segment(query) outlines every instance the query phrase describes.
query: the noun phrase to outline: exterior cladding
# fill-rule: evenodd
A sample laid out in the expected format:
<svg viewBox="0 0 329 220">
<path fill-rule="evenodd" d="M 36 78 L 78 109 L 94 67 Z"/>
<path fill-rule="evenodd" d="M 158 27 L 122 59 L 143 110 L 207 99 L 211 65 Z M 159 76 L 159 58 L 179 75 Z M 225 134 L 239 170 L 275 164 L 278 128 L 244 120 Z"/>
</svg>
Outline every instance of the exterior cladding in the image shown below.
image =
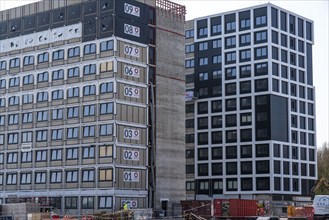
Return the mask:
<svg viewBox="0 0 329 220">
<path fill-rule="evenodd" d="M 146 44 L 148 43 L 149 35 L 150 6 L 132 0 L 122 1 L 114 1 L 110 0 L 104 1 L 94 1 L 85 2 L 84 4 L 75 4 L 49 11 L 42 12 L 35 15 L 31 15 L 0 22 L 0 40 L 8 38 L 16 37 L 20 35 L 41 31 L 78 23 L 81 22 L 83 25 L 82 42 L 109 37 L 113 35 L 138 42 Z M 142 16 L 135 16 L 127 13 L 123 10 L 134 10 L 133 4 L 140 8 L 140 11 L 135 11 L 135 14 L 138 14 Z M 132 32 L 139 36 L 127 34 L 127 32 Z"/>
</svg>

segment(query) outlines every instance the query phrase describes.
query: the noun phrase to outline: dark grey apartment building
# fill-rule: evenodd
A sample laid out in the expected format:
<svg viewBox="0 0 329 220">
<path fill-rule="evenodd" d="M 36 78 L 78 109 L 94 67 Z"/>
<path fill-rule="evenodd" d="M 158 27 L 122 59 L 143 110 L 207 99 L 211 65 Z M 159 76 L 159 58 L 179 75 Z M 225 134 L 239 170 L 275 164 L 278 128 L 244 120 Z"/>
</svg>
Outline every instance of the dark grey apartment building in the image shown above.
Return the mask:
<svg viewBox="0 0 329 220">
<path fill-rule="evenodd" d="M 184 158 L 185 147 L 184 140 L 184 119 L 184 95 L 185 88 L 184 77 L 184 33 L 185 7 L 166 0 L 139 1 L 127 0 L 116 1 L 112 0 L 46 0 L 0 12 L 0 192 L 0 203 L 23 202 L 38 202 L 45 206 L 52 206 L 63 214 L 74 214 L 91 213 L 97 210 L 116 211 L 121 209 L 124 202 L 128 202 L 131 208 L 149 208 L 170 210 L 174 204 L 185 198 L 184 183 L 185 161 L 177 158 Z M 168 56 L 175 47 L 176 56 Z"/>
<path fill-rule="evenodd" d="M 284 201 L 291 201 L 293 197 L 310 195 L 310 190 L 317 178 L 315 131 L 315 89 L 313 85 L 312 59 L 313 31 L 313 21 L 272 4 L 266 4 L 198 18 L 186 22 L 185 29 L 186 79 L 186 190 L 188 199 L 230 198 L 261 199 Z"/>
</svg>

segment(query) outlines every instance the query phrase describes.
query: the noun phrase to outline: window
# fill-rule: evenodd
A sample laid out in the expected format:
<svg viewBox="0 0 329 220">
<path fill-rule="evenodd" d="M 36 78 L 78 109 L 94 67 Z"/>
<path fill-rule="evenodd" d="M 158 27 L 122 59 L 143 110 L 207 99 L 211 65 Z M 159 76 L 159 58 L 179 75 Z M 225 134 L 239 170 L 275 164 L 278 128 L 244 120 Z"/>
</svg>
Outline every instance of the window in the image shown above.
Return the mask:
<svg viewBox="0 0 329 220">
<path fill-rule="evenodd" d="M 54 52 L 53 51 L 53 56 L 52 57 L 53 61 L 64 59 L 64 50 L 62 49 L 63 50 L 58 50 Z"/>
<path fill-rule="evenodd" d="M 33 138 L 32 140 L 33 136 L 32 138 L 33 134 L 33 132 L 31 131 L 27 132 L 22 132 L 22 143 L 25 143 L 30 142 L 28 143 L 32 142 Z"/>
<path fill-rule="evenodd" d="M 47 130 L 39 130 L 41 131 L 36 131 L 36 141 L 47 141 L 48 139 L 47 134 L 48 136 L 48 134 Z"/>
<path fill-rule="evenodd" d="M 251 41 L 251 35 L 249 34 L 242 34 L 244 35 L 240 35 L 240 46 L 245 46 L 250 45 Z"/>
<path fill-rule="evenodd" d="M 221 48 L 222 46 L 222 40 L 221 39 L 217 39 L 212 41 L 212 46 L 214 49 L 217 48 Z"/>
<path fill-rule="evenodd" d="M 6 63 L 7 65 L 6 61 L 0 61 L 0 70 L 6 70 L 6 65 L 7 67 Z"/>
<path fill-rule="evenodd" d="M 185 51 L 186 55 L 188 53 L 193 53 L 194 51 L 194 44 L 189 44 L 191 45 L 186 45 L 185 47 Z"/>
<path fill-rule="evenodd" d="M 113 50 L 114 47 L 113 40 L 108 40 L 110 41 L 105 41 L 101 42 L 100 47 L 100 51 L 102 52 L 106 51 Z"/>
<path fill-rule="evenodd" d="M 107 124 L 103 125 L 100 125 L 99 130 L 100 128 L 99 132 L 100 137 L 101 136 L 105 136 L 112 135 L 113 133 L 113 125 L 111 124 Z"/>
<path fill-rule="evenodd" d="M 213 79 L 221 79 L 222 77 L 222 71 L 220 70 L 216 70 L 214 71 L 213 72 Z"/>
<path fill-rule="evenodd" d="M 38 63 L 41 64 L 39 63 L 49 62 L 49 53 L 48 52 L 44 52 L 44 53 L 38 55 Z"/>
<path fill-rule="evenodd" d="M 0 89 L 5 89 L 6 87 L 6 79 L 0 79 Z"/>
<path fill-rule="evenodd" d="M 100 92 L 101 94 L 106 93 L 112 93 L 113 91 L 113 82 L 108 82 L 106 83 L 102 83 L 100 86 Z"/>
<path fill-rule="evenodd" d="M 234 36 L 230 37 L 226 37 L 225 40 L 225 49 L 231 48 L 235 48 L 236 44 L 236 37 Z"/>
<path fill-rule="evenodd" d="M 95 156 L 95 146 L 91 145 L 93 146 L 88 147 L 84 147 L 82 148 L 83 152 L 82 158 L 83 157 L 85 159 L 93 159 Z"/>
<path fill-rule="evenodd" d="M 258 47 L 260 48 L 255 48 L 255 59 L 262 59 L 267 58 L 267 47 Z"/>
<path fill-rule="evenodd" d="M 208 73 L 199 73 L 199 81 L 204 81 L 208 80 Z"/>
<path fill-rule="evenodd" d="M 75 118 L 79 117 L 79 107 L 77 106 L 75 107 L 68 107 L 67 110 L 67 118 Z"/>
<path fill-rule="evenodd" d="M 64 91 L 61 89 L 57 90 L 56 90 L 52 92 L 52 100 L 56 100 L 63 99 L 64 95 Z"/>
<path fill-rule="evenodd" d="M 87 106 L 83 106 L 83 116 L 91 116 L 95 115 L 95 105 L 85 105 Z"/>
<path fill-rule="evenodd" d="M 251 113 L 244 113 L 240 115 L 240 124 L 243 126 L 247 125 L 251 125 L 252 123 L 252 117 Z M 250 133 L 250 137 L 251 139 L 251 135 Z"/>
<path fill-rule="evenodd" d="M 220 55 L 216 55 L 212 57 L 213 59 L 213 64 L 220 63 L 222 62 L 222 56 Z"/>
<path fill-rule="evenodd" d="M 1 115 L 0 118 L 0 126 L 4 126 L 5 124 L 5 115 Z"/>
<path fill-rule="evenodd" d="M 86 96 L 91 95 L 95 95 L 96 93 L 96 86 L 94 85 L 86 85 L 88 86 L 84 86 L 83 89 L 83 95 Z"/>
<path fill-rule="evenodd" d="M 94 137 L 95 135 L 95 126 L 87 126 L 83 127 L 83 137 Z"/>
<path fill-rule="evenodd" d="M 236 114 L 231 114 L 233 115 L 226 115 L 226 121 L 225 119 L 226 123 L 226 127 L 233 127 L 237 125 Z"/>
<path fill-rule="evenodd" d="M 216 35 L 221 34 L 222 25 L 220 24 L 212 24 L 211 28 L 212 34 L 212 36 Z M 220 23 L 220 20 L 219 21 Z"/>
<path fill-rule="evenodd" d="M 62 171 L 51 171 L 50 174 L 51 175 L 50 180 L 51 183 L 61 183 L 62 181 Z"/>
<path fill-rule="evenodd" d="M 46 161 L 47 159 L 47 151 L 45 150 L 38 150 L 40 151 L 36 151 L 36 160 L 37 162 Z"/>
<path fill-rule="evenodd" d="M 63 129 L 53 129 L 52 132 L 52 136 L 51 140 L 62 140 L 63 136 Z"/>
<path fill-rule="evenodd" d="M 236 22 L 234 21 L 230 22 L 226 22 L 226 32 L 230 32 L 235 31 L 236 27 Z"/>
<path fill-rule="evenodd" d="M 233 99 L 227 99 L 225 100 L 226 108 L 225 107 L 226 111 L 235 111 L 236 109 L 236 100 L 235 98 Z"/>
<path fill-rule="evenodd" d="M 21 174 L 20 179 L 20 183 L 23 184 L 31 184 L 32 174 L 33 173 L 21 173 L 20 176 Z"/>
<path fill-rule="evenodd" d="M 35 175 L 35 183 L 38 184 L 46 183 L 46 172 L 36 172 Z"/>
<path fill-rule="evenodd" d="M 66 150 L 66 159 L 69 160 L 73 160 L 78 158 L 78 148 L 69 148 L 67 149 Z"/>
<path fill-rule="evenodd" d="M 107 145 L 103 146 L 99 146 L 99 157 L 102 158 L 112 157 L 113 153 L 113 149 L 111 145 Z"/>
<path fill-rule="evenodd" d="M 229 84 L 225 84 L 225 95 L 229 96 L 230 95 L 236 95 L 236 83 L 227 83 Z"/>
<path fill-rule="evenodd" d="M 237 179 L 235 178 L 229 178 L 225 181 L 227 181 L 227 188 L 226 186 L 227 191 L 236 191 L 238 186 L 237 181 Z"/>
<path fill-rule="evenodd" d="M 112 181 L 112 175 L 113 171 L 112 168 L 100 168 L 99 171 L 99 181 L 102 182 L 108 181 Z"/>
<path fill-rule="evenodd" d="M 211 120 L 212 124 L 212 128 L 221 128 L 222 126 L 222 116 L 212 116 Z"/>
<path fill-rule="evenodd" d="M 34 56 L 25 56 L 23 60 L 23 65 L 25 66 L 29 65 L 33 65 L 34 63 Z"/>
<path fill-rule="evenodd" d="M 83 67 L 83 74 L 85 75 L 89 75 L 96 74 L 96 64 L 89 64 L 91 65 L 87 65 Z"/>
<path fill-rule="evenodd" d="M 10 68 L 15 68 L 20 67 L 20 58 L 14 58 L 10 60 Z"/>
<path fill-rule="evenodd" d="M 200 58 L 199 61 L 199 66 L 208 65 L 208 57 L 203 57 L 205 58 Z"/>
<path fill-rule="evenodd" d="M 201 27 L 203 28 L 199 28 L 198 31 L 198 36 L 202 37 L 207 35 L 208 33 L 208 28 L 206 27 Z"/>
<path fill-rule="evenodd" d="M 110 103 L 104 103 L 100 104 L 100 108 L 99 106 L 100 111 L 100 115 L 108 114 L 112 114 L 113 112 L 113 104 L 112 102 Z"/>
<path fill-rule="evenodd" d="M 241 50 L 240 53 L 240 62 L 246 61 L 250 61 L 251 57 L 251 50 L 249 49 L 247 50 Z"/>
<path fill-rule="evenodd" d="M 228 64 L 235 63 L 236 61 L 236 52 L 228 52 L 226 53 L 225 54 L 225 63 Z"/>
<path fill-rule="evenodd" d="M 92 54 L 96 53 L 96 44 L 94 43 L 90 44 L 88 44 L 84 46 L 84 55 Z"/>
<path fill-rule="evenodd" d="M 186 39 L 191 38 L 195 37 L 194 36 L 194 30 L 192 29 L 190 30 L 186 30 L 185 33 L 185 37 Z"/>
<path fill-rule="evenodd" d="M 200 44 L 199 42 L 199 48 L 198 46 L 199 51 L 208 50 L 208 42 L 201 42 Z"/>
<path fill-rule="evenodd" d="M 203 144 L 208 144 L 208 133 L 198 133 L 198 144 L 202 145 Z"/>
<path fill-rule="evenodd" d="M 250 145 L 241 145 L 240 148 L 241 158 L 251 158 L 252 156 L 252 146 Z"/>
<path fill-rule="evenodd" d="M 185 66 L 186 68 L 190 68 L 194 67 L 194 59 L 190 59 L 185 61 Z"/>
<path fill-rule="evenodd" d="M 279 37 L 278 36 L 278 32 L 272 30 L 272 43 L 278 44 L 279 43 L 278 39 Z"/>
<path fill-rule="evenodd" d="M 37 102 L 49 101 L 48 100 L 48 92 L 38 92 L 37 95 Z"/>
<path fill-rule="evenodd" d="M 9 133 L 8 136 L 8 144 L 17 144 L 18 142 L 18 133 Z"/>
<path fill-rule="evenodd" d="M 255 18 L 255 22 L 256 26 L 265 25 L 266 25 L 266 16 L 264 15 L 260 16 L 258 16 Z"/>
<path fill-rule="evenodd" d="M 20 77 L 13 77 L 15 78 L 10 78 L 9 81 L 9 87 L 18 87 L 20 84 Z"/>
<path fill-rule="evenodd" d="M 211 106 L 212 104 L 212 113 L 219 112 L 223 111 L 222 110 L 222 101 L 220 100 L 214 100 L 216 101 L 212 101 Z"/>
<path fill-rule="evenodd" d="M 48 121 L 48 111 L 40 111 L 38 112 L 37 113 L 37 121 L 39 122 L 44 121 Z"/>
<path fill-rule="evenodd" d="M 69 88 L 67 91 L 67 97 L 70 98 L 79 97 L 79 87 L 75 87 L 73 88 Z"/>
<path fill-rule="evenodd" d="M 8 121 L 8 125 L 11 125 L 18 124 L 19 119 L 19 115 L 17 114 L 11 114 L 10 116 L 9 114 Z"/>
<path fill-rule="evenodd" d="M 231 131 L 226 131 L 226 142 L 229 143 L 236 142 L 237 140 L 237 134 L 236 130 L 229 130 Z"/>
<path fill-rule="evenodd" d="M 236 68 L 234 67 L 230 68 L 226 68 L 225 71 L 225 79 L 227 80 L 231 79 L 235 79 L 236 77 Z"/>
<path fill-rule="evenodd" d="M 255 32 L 255 41 L 256 45 L 258 43 L 262 43 L 267 41 L 267 31 L 258 31 L 260 32 Z"/>
<path fill-rule="evenodd" d="M 67 138 L 70 139 L 78 138 L 79 136 L 79 129 L 78 127 L 75 127 L 71 128 L 67 128 Z"/>
<path fill-rule="evenodd" d="M 16 163 L 18 162 L 18 158 L 16 157 L 18 157 L 18 153 L 16 152 L 10 152 L 8 153 L 7 154 L 7 163 L 10 164 Z"/>
<path fill-rule="evenodd" d="M 265 79 L 263 79 L 255 80 L 255 92 L 267 91 L 268 89 L 268 82 L 267 78 Z"/>
<path fill-rule="evenodd" d="M 213 147 L 212 150 L 212 159 L 214 160 L 218 159 L 222 159 L 222 147 Z"/>
<path fill-rule="evenodd" d="M 52 149 L 51 152 L 51 161 L 61 161 L 62 159 L 62 149 Z"/>
<path fill-rule="evenodd" d="M 80 56 L 80 47 L 79 46 L 72 48 L 68 49 L 68 58 L 70 58 Z"/>
<path fill-rule="evenodd" d="M 240 78 L 250 77 L 251 75 L 251 66 L 249 65 L 245 65 L 247 66 L 241 66 L 240 69 Z"/>
<path fill-rule="evenodd" d="M 78 170 L 68 170 L 70 171 L 66 171 L 66 182 L 69 183 L 77 182 L 78 180 Z"/>
<path fill-rule="evenodd" d="M 79 77 L 80 73 L 80 71 L 79 67 L 73 67 L 75 68 L 70 68 L 68 69 L 68 73 L 67 74 L 68 78 L 77 77 Z"/>
<path fill-rule="evenodd" d="M 16 185 L 17 183 L 17 173 L 7 173 L 6 180 L 7 178 L 7 180 L 6 184 L 9 185 Z"/>
<path fill-rule="evenodd" d="M 65 208 L 68 209 L 77 209 L 78 197 L 65 197 Z"/>
<path fill-rule="evenodd" d="M 42 72 L 44 73 L 39 73 L 37 76 L 37 82 L 39 83 L 44 82 L 48 82 L 49 74 L 48 72 Z"/>
<path fill-rule="evenodd" d="M 240 29 L 249 29 L 250 27 L 250 18 L 248 18 L 240 20 Z"/>
<path fill-rule="evenodd" d="M 52 78 L 53 80 L 57 80 L 64 79 L 64 70 L 62 69 L 54 71 L 52 73 Z"/>
<path fill-rule="evenodd" d="M 255 76 L 263 75 L 267 75 L 268 73 L 268 64 L 266 63 L 259 63 L 255 64 Z"/>
<path fill-rule="evenodd" d="M 198 164 L 198 176 L 207 176 L 208 174 L 208 164 Z"/>
<path fill-rule="evenodd" d="M 94 170 L 83 170 L 82 173 L 82 182 L 93 182 L 94 180 Z"/>
<path fill-rule="evenodd" d="M 94 197 L 82 197 L 82 201 L 81 208 L 84 209 L 93 209 L 94 207 Z"/>
<path fill-rule="evenodd" d="M 33 84 L 34 80 L 34 77 L 31 73 L 30 75 L 24 76 L 23 79 L 23 85 L 26 85 Z"/>
<path fill-rule="evenodd" d="M 98 208 L 101 209 L 107 209 L 112 208 L 112 197 L 110 196 L 99 196 L 98 199 L 99 200 L 98 204 Z"/>
<path fill-rule="evenodd" d="M 251 92 L 251 81 L 241 81 L 240 84 L 240 94 L 252 93 Z"/>
</svg>

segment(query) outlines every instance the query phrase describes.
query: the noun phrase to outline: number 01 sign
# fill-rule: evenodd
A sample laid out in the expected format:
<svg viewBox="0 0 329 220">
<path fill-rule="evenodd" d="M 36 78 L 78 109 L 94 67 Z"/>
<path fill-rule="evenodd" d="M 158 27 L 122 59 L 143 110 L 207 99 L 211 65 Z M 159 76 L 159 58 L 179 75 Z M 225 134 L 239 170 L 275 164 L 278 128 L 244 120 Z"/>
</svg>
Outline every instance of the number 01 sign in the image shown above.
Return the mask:
<svg viewBox="0 0 329 220">
<path fill-rule="evenodd" d="M 123 178 L 124 182 L 139 182 L 140 176 L 139 172 L 124 171 L 126 172 L 123 173 Z"/>
</svg>

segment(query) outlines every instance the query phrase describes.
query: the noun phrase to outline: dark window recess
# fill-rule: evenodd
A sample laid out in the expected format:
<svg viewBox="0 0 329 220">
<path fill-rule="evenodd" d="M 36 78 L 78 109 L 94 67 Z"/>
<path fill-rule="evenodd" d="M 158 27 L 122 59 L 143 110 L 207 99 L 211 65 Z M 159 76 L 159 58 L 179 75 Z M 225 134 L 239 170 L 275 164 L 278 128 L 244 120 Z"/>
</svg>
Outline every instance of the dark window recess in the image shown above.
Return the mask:
<svg viewBox="0 0 329 220">
<path fill-rule="evenodd" d="M 300 18 L 298 18 L 298 36 L 303 38 L 304 36 L 304 20 Z"/>
<path fill-rule="evenodd" d="M 250 14 L 250 10 L 245 11 L 239 12 L 239 29 L 240 31 L 250 29 L 251 23 Z"/>
<path fill-rule="evenodd" d="M 296 28 L 295 16 L 291 15 L 289 15 L 289 30 L 291 34 L 295 34 Z"/>
<path fill-rule="evenodd" d="M 222 31 L 221 16 L 217 16 L 219 17 L 215 17 L 211 18 L 211 36 L 214 36 L 219 35 L 223 32 Z"/>
<path fill-rule="evenodd" d="M 267 7 L 262 7 L 264 8 L 260 8 L 254 9 L 254 27 L 256 27 L 254 28 L 263 27 L 267 25 Z"/>
<path fill-rule="evenodd" d="M 256 180 L 256 189 L 259 190 L 270 190 L 270 178 L 268 177 L 257 177 Z"/>
<path fill-rule="evenodd" d="M 287 31 L 287 14 L 285 12 L 281 11 L 280 12 L 281 22 L 280 26 L 281 30 L 286 31 Z"/>
<path fill-rule="evenodd" d="M 252 145 L 241 145 L 240 148 L 240 154 L 241 158 L 251 158 L 252 156 Z"/>
<path fill-rule="evenodd" d="M 231 14 L 225 15 L 224 19 L 225 27 L 225 33 L 231 33 L 236 31 L 236 24 L 235 17 L 235 13 Z"/>
<path fill-rule="evenodd" d="M 306 22 L 306 39 L 312 41 L 313 39 L 313 32 L 312 23 L 311 23 L 307 21 Z"/>
<path fill-rule="evenodd" d="M 272 27 L 278 28 L 278 10 L 272 7 L 271 8 L 271 17 Z"/>
</svg>

